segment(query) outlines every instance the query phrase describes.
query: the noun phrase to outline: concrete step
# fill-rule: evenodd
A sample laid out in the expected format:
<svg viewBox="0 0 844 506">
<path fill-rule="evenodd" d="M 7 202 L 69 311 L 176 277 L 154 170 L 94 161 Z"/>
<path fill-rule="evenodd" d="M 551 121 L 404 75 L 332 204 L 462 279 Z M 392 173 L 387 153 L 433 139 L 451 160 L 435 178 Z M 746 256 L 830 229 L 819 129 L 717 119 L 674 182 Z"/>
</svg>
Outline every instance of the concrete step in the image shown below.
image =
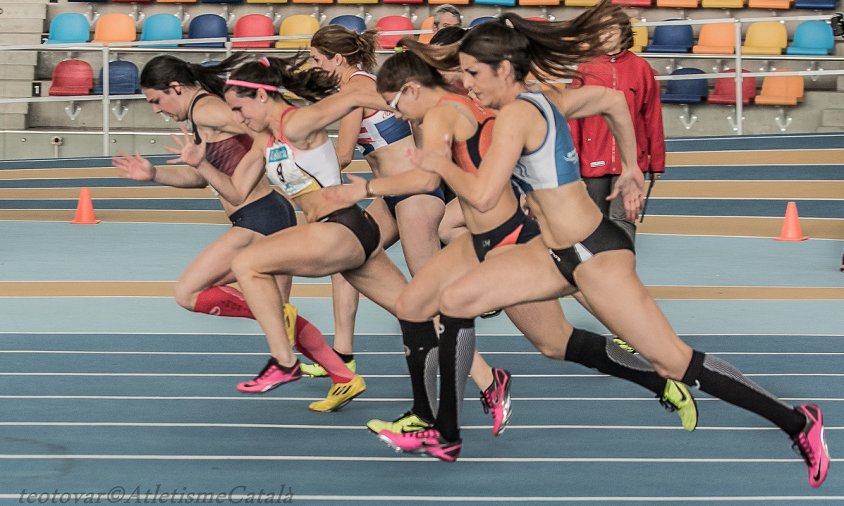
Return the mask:
<svg viewBox="0 0 844 506">
<path fill-rule="evenodd" d="M 18 19 L 8 18 L 3 15 L 0 15 L 0 31 L 7 33 L 42 33 L 45 29 L 43 19 L 32 19 L 28 18 L 22 19 Z"/>
<path fill-rule="evenodd" d="M 844 75 L 836 77 L 836 90 L 840 92 L 844 92 Z"/>
<path fill-rule="evenodd" d="M 11 104 L 0 104 L 0 114 L 26 114 L 28 111 L 28 104 L 24 103 L 13 103 Z"/>
<path fill-rule="evenodd" d="M 32 97 L 32 86 L 30 81 L 17 81 L 7 80 L 5 81 L 0 81 L 0 97 L 11 98 Z"/>
<path fill-rule="evenodd" d="M 5 130 L 14 129 L 21 130 L 26 128 L 26 114 L 0 114 L 0 128 Z"/>
<path fill-rule="evenodd" d="M 821 126 L 816 129 L 817 134 L 818 133 L 839 132 L 844 132 L 844 126 L 840 127 L 828 126 Z"/>
<path fill-rule="evenodd" d="M 38 53 L 35 51 L 3 51 L 3 58 L 0 62 L 0 66 L 5 65 L 36 65 L 38 58 Z"/>
<path fill-rule="evenodd" d="M 36 19 L 43 20 L 47 18 L 47 1 L 43 0 L 28 0 L 20 2 L 0 2 L 0 11 L 3 11 L 0 15 L 4 19 Z"/>
<path fill-rule="evenodd" d="M 0 79 L 11 80 L 26 80 L 31 81 L 34 79 L 35 71 L 35 67 L 30 65 L 0 65 Z"/>
<path fill-rule="evenodd" d="M 5 45 L 40 45 L 42 42 L 42 36 L 40 31 L 37 33 L 0 33 L 0 44 Z"/>
<path fill-rule="evenodd" d="M 822 111 L 821 126 L 844 127 L 844 109 L 825 109 Z"/>
</svg>

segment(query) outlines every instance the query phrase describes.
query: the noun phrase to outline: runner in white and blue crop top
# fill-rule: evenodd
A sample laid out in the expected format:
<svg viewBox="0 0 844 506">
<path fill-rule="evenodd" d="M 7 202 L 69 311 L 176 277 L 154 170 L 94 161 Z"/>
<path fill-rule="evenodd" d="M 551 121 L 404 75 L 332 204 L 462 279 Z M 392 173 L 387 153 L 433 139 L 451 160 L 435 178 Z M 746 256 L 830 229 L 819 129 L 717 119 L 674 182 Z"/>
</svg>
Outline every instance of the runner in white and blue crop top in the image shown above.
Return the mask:
<svg viewBox="0 0 844 506">
<path fill-rule="evenodd" d="M 578 157 L 571 138 L 567 120 L 549 100 L 546 96 L 539 92 L 526 92 L 518 95 L 516 100 L 523 100 L 535 106 L 539 110 L 546 122 L 547 128 L 544 141 L 538 149 L 521 155 L 513 172 L 512 180 L 526 193 L 536 190 L 554 188 L 579 180 L 580 176 Z"/>
<path fill-rule="evenodd" d="M 548 79 L 577 77 L 570 69 L 602 53 L 609 34 L 630 20 L 619 7 L 605 0 L 574 19 L 560 22 L 527 21 L 514 13 L 504 13 L 495 21 L 474 27 L 456 48 L 466 87 L 473 91 L 484 106 L 500 109 L 493 132 L 493 143 L 474 181 L 444 156 L 433 153 L 424 164 L 443 176 L 458 194 L 465 193 L 485 209 L 507 189 L 506 180 L 513 176 L 521 184 L 531 187 L 526 202 L 539 223 L 542 239 L 504 250 L 446 289 L 441 296 L 441 313 L 463 321 L 454 331 L 467 334 L 474 332 L 474 318 L 483 312 L 528 301 L 554 299 L 578 289 L 596 319 L 636 350 L 668 382 L 661 398 L 679 412 L 686 430 L 694 430 L 698 415 L 685 385 L 694 385 L 701 391 L 765 418 L 787 434 L 808 468 L 809 485 L 819 487 L 828 475 L 829 459 L 821 409 L 814 404 L 791 406 L 760 387 L 720 357 L 693 349 L 681 340 L 636 273 L 632 239 L 620 227 L 604 217 L 580 180 L 569 171 L 570 141 L 555 141 L 566 134 L 545 100 L 531 100 L 525 77 L 530 71 L 541 71 Z M 545 96 L 565 117 L 574 118 L 602 114 L 617 140 L 623 169 L 608 200 L 621 194 L 628 219 L 635 220 L 642 206 L 644 179 L 638 164 L 634 129 L 624 93 L 585 85 L 577 89 L 549 90 Z M 565 357 L 625 379 L 628 372 L 615 368 L 619 356 L 611 345 L 584 338 L 585 332 L 575 329 L 563 345 Z M 549 157 L 553 134 L 553 158 Z"/>
</svg>

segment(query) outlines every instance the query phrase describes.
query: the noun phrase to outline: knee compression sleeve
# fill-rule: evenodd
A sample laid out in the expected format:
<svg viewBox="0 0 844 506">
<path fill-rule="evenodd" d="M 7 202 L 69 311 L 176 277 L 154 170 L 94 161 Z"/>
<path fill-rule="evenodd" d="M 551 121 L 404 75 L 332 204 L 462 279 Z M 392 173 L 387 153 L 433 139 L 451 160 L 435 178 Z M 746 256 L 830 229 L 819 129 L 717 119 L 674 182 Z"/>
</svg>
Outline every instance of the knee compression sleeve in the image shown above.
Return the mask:
<svg viewBox="0 0 844 506">
<path fill-rule="evenodd" d="M 660 396 L 663 392 L 666 380 L 658 375 L 650 364 L 637 355 L 624 351 L 610 339 L 582 329 L 575 328 L 570 338 L 566 349 L 565 360 L 574 362 L 610 375 L 631 381 L 640 385 Z"/>
<path fill-rule="evenodd" d="M 402 332 L 407 364 L 411 379 L 413 398 L 413 404 L 412 411 L 418 416 L 427 420 L 434 420 L 437 402 L 436 393 L 438 358 L 438 341 L 433 321 L 413 322 L 399 320 Z"/>
<path fill-rule="evenodd" d="M 746 377 L 732 365 L 712 355 L 708 355 L 695 350 L 686 373 L 682 380 L 686 385 L 695 386 L 707 393 L 737 406 L 755 413 L 769 420 L 787 433 L 792 436 L 801 430 L 805 424 L 805 417 L 786 404 Z"/>
</svg>

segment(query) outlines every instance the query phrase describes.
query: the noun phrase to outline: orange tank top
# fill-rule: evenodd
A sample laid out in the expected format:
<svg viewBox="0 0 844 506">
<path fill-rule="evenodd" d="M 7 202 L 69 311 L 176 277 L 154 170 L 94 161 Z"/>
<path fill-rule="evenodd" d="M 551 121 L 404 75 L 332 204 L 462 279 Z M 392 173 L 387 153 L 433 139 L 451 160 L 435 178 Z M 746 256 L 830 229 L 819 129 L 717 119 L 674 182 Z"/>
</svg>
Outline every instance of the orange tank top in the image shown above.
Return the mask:
<svg viewBox="0 0 844 506">
<path fill-rule="evenodd" d="M 453 159 L 465 172 L 476 173 L 482 161 L 491 144 L 495 115 L 492 111 L 488 110 L 467 96 L 457 95 L 444 95 L 439 102 L 453 102 L 461 104 L 472 114 L 478 125 L 474 134 L 469 138 L 463 141 L 454 141 L 452 145 L 452 153 Z"/>
</svg>

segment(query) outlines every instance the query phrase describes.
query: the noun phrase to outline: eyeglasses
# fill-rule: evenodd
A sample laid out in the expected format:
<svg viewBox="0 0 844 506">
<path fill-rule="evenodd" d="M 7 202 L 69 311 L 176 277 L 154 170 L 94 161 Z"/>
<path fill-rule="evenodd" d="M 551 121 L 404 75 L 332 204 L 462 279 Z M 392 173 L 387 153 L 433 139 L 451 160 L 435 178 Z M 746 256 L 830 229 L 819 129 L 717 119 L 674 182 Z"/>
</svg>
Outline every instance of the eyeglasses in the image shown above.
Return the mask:
<svg viewBox="0 0 844 506">
<path fill-rule="evenodd" d="M 394 97 L 389 103 L 389 107 L 395 110 L 398 110 L 398 104 L 400 99 L 403 92 L 408 86 L 411 83 L 405 83 L 400 89 Z"/>
</svg>

